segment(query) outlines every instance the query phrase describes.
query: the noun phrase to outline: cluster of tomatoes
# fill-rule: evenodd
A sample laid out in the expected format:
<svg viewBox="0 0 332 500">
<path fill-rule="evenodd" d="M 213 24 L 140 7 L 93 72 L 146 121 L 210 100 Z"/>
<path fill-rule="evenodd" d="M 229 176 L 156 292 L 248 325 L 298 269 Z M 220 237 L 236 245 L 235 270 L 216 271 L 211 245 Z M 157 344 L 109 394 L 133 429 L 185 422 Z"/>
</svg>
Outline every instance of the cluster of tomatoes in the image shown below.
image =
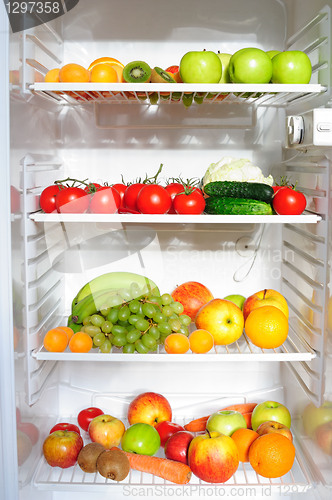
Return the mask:
<svg viewBox="0 0 332 500">
<path fill-rule="evenodd" d="M 112 214 L 116 213 L 147 214 L 202 214 L 205 207 L 205 200 L 202 190 L 197 186 L 198 180 L 194 183 L 191 179 L 185 182 L 178 179 L 163 186 L 157 183 L 156 176 L 134 182 L 128 185 L 124 183 L 119 183 L 111 185 L 103 185 L 96 183 L 89 183 L 68 178 L 62 181 L 57 181 L 43 190 L 40 197 L 40 208 L 46 213 L 58 212 L 63 213 L 83 213 L 88 212 L 98 214 Z"/>
</svg>

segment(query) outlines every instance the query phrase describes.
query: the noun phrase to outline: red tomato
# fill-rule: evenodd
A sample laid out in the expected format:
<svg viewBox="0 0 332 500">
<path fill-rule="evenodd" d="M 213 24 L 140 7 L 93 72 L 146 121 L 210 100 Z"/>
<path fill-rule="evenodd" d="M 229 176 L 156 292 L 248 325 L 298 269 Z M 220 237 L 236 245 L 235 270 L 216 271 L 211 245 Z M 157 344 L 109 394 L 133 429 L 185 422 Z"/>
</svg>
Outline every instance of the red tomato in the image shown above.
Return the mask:
<svg viewBox="0 0 332 500">
<path fill-rule="evenodd" d="M 140 212 L 146 214 L 166 214 L 171 207 L 172 203 L 170 194 L 166 190 L 165 188 L 157 184 L 147 184 L 142 188 L 138 194 L 137 199 L 137 207 Z"/>
<path fill-rule="evenodd" d="M 120 196 L 117 190 L 110 186 L 106 186 L 101 188 L 93 194 L 91 199 L 90 206 L 90 212 L 94 213 L 98 213 L 111 214 L 115 213 L 120 206 L 121 202 Z"/>
<path fill-rule="evenodd" d="M 94 193 L 95 192 L 102 188 L 103 186 L 97 183 L 89 183 L 84 189 L 84 191 L 88 194 Z"/>
<path fill-rule="evenodd" d="M 52 428 L 49 433 L 50 434 L 55 431 L 59 430 L 63 430 L 72 431 L 77 433 L 80 434 L 80 432 L 79 427 L 74 424 L 68 423 L 59 423 L 52 427 Z"/>
<path fill-rule="evenodd" d="M 170 436 L 174 434 L 179 431 L 184 431 L 184 429 L 181 425 L 171 422 L 167 421 L 163 421 L 158 423 L 155 427 L 159 434 L 161 442 L 161 446 L 164 447 L 166 442 Z"/>
<path fill-rule="evenodd" d="M 123 209 L 124 205 L 124 195 L 126 190 L 128 186 L 124 184 L 120 183 L 116 183 L 118 184 L 113 184 L 112 187 L 119 193 L 121 201 L 121 205 L 120 205 Z"/>
<path fill-rule="evenodd" d="M 283 187 L 275 193 L 272 203 L 273 208 L 277 214 L 282 215 L 298 215 L 302 214 L 306 207 L 306 199 L 304 194 L 290 187 Z"/>
<path fill-rule="evenodd" d="M 104 413 L 102 410 L 96 407 L 90 407 L 80 411 L 77 418 L 79 426 L 84 430 L 87 431 L 90 423 L 96 416 L 101 415 Z"/>
<path fill-rule="evenodd" d="M 55 212 L 57 211 L 56 204 L 56 199 L 55 201 L 56 195 L 59 193 L 60 187 L 56 184 L 47 187 L 43 190 L 40 196 L 40 208 L 46 213 L 50 213 Z"/>
<path fill-rule="evenodd" d="M 124 194 L 123 202 L 125 207 L 130 209 L 133 210 L 138 211 L 137 204 L 137 197 L 140 191 L 145 185 L 146 184 L 140 183 L 135 183 L 128 186 Z"/>
<path fill-rule="evenodd" d="M 164 188 L 167 190 L 171 197 L 172 201 L 172 205 L 168 213 L 176 214 L 174 213 L 176 213 L 173 206 L 174 199 L 176 195 L 182 192 L 184 192 L 184 188 L 183 184 L 175 182 L 169 184 Z"/>
<path fill-rule="evenodd" d="M 176 195 L 174 199 L 173 204 L 174 209 L 177 214 L 199 214 L 203 213 L 205 206 L 205 200 L 201 190 L 199 188 L 195 188 L 192 190 L 188 190 L 188 194 L 185 193 Z"/>
<path fill-rule="evenodd" d="M 64 187 L 66 188 L 61 188 L 56 196 L 55 201 L 56 207 L 58 212 L 63 213 L 84 213 L 88 209 L 90 197 L 87 194 L 83 189 L 76 187 Z"/>
</svg>

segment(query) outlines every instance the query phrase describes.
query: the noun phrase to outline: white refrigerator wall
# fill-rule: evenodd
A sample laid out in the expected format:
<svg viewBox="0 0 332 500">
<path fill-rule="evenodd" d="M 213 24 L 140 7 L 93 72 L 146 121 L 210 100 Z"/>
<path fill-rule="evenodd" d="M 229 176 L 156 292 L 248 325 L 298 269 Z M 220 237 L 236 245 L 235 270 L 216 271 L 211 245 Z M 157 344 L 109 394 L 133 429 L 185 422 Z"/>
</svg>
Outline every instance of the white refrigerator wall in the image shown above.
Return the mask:
<svg viewBox="0 0 332 500">
<path fill-rule="evenodd" d="M 42 441 L 53 423 L 75 416 L 84 405 L 99 404 L 123 417 L 128 399 L 139 392 L 154 390 L 168 396 L 178 419 L 215 409 L 213 398 L 237 396 L 259 401 L 271 398 L 286 403 L 294 416 L 294 431 L 302 440 L 301 413 L 308 401 L 306 384 L 313 371 L 314 387 L 319 386 L 321 369 L 325 368 L 324 399 L 331 399 L 331 349 L 326 341 L 326 359 L 295 363 L 296 373 L 284 363 L 276 361 L 207 363 L 145 362 L 57 362 L 35 360 L 30 351 L 31 347 L 38 349 L 47 326 L 54 326 L 69 314 L 71 301 L 77 290 L 90 278 L 107 271 L 128 270 L 145 274 L 157 282 L 163 291 L 170 291 L 179 283 L 189 280 L 204 282 L 217 297 L 235 293 L 247 295 L 263 288 L 283 289 L 285 250 L 280 241 L 294 238 L 278 224 L 203 225 L 127 227 L 125 253 L 118 225 L 65 223 L 49 225 L 26 220 L 26 208 L 35 202 L 41 189 L 55 180 L 69 176 L 94 181 L 120 182 L 122 173 L 126 181 L 152 174 L 163 164 L 162 178 L 181 175 L 185 178 L 201 177 L 209 165 L 225 156 L 248 158 L 278 180 L 288 167 L 284 157 L 293 158 L 293 152 L 283 152 L 286 109 L 258 108 L 233 105 L 192 107 L 187 110 L 173 106 L 101 106 L 63 107 L 37 97 L 14 92 L 11 104 L 10 135 L 10 184 L 18 190 L 19 207 L 11 217 L 11 249 L 14 311 L 13 326 L 10 317 L 3 329 L 14 330 L 15 363 L 9 362 L 4 377 L 9 377 L 15 364 L 15 402 L 25 420 L 35 422 L 40 428 L 40 439 L 27 461 L 18 471 L 22 500 L 82 499 L 124 496 L 124 492 L 111 489 L 107 492 L 69 484 L 68 491 L 57 491 L 58 481 L 54 479 L 54 492 L 47 481 L 31 482 L 40 460 Z M 112 56 L 126 63 L 137 58 L 162 67 L 177 63 L 185 51 L 205 48 L 232 53 L 245 46 L 256 46 L 266 50 L 285 47 L 287 38 L 311 19 L 327 2 L 280 1 L 276 0 L 226 1 L 209 0 L 203 5 L 187 0 L 179 2 L 141 1 L 137 15 L 128 15 L 132 10 L 132 2 L 89 2 L 81 0 L 76 8 L 53 24 L 65 44 L 52 42 L 60 64 L 36 49 L 41 63 L 50 68 L 70 62 L 87 65 L 97 57 Z M 307 481 L 328 485 L 317 496 L 325 500 L 331 492 L 330 460 L 306 443 L 298 446 L 312 468 L 305 468 Z M 44 322 L 41 306 L 36 313 L 38 326 L 26 331 L 25 310 L 27 297 L 36 294 L 36 302 L 59 302 L 53 317 Z M 11 71 L 21 70 L 20 78 L 32 84 L 35 74 L 30 67 L 20 68 L 21 38 L 20 34 L 12 36 L 9 65 Z M 311 486 L 308 496 L 298 487 L 284 492 L 300 498 L 312 498 L 316 491 Z M 1 482 L 9 486 L 10 499 L 15 498 L 16 476 Z M 316 310 L 328 325 L 328 308 L 319 303 Z M 314 174 L 310 171 L 300 178 L 308 190 Z M 304 272 L 313 280 L 311 264 L 305 265 Z M 31 272 L 37 274 L 28 287 L 26 277 Z M 47 41 L 49 35 L 40 27 L 40 38 Z M 313 240 L 313 249 L 319 246 L 322 236 L 318 230 L 318 241 Z M 10 426 L 14 428 L 13 400 L 11 406 Z M 310 306 L 312 288 L 304 290 Z M 296 378 L 303 372 L 304 385 Z M 59 255 L 66 256 L 57 268 Z M 16 458 L 14 449 L 11 453 L 11 463 Z M 7 353 L 13 349 L 6 341 Z M 2 397 L 1 417 L 5 413 Z M 294 256 L 289 249 L 288 261 Z M 28 40 L 26 51 L 32 50 Z M 3 469 L 7 458 L 2 456 Z M 192 498 L 200 493 L 192 491 Z M 150 490 L 141 490 L 147 496 Z"/>
</svg>

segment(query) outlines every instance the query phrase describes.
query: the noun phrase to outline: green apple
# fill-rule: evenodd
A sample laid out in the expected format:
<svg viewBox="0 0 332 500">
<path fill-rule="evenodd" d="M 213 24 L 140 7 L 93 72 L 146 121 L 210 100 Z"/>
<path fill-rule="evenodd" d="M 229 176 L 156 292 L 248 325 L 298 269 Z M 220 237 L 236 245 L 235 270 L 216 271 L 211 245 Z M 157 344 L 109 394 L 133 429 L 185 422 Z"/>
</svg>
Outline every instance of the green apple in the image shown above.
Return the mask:
<svg viewBox="0 0 332 500">
<path fill-rule="evenodd" d="M 219 83 L 222 73 L 222 65 L 221 61 L 216 53 L 212 51 L 204 51 L 191 51 L 186 53 L 182 58 L 180 62 L 180 74 L 181 78 L 184 83 L 204 83 L 208 84 Z"/>
<path fill-rule="evenodd" d="M 237 430 L 241 428 L 247 428 L 246 421 L 242 414 L 240 412 L 232 410 L 221 410 L 210 415 L 209 419 L 207 420 L 206 427 L 207 432 L 218 432 L 225 435 L 230 436 Z"/>
<path fill-rule="evenodd" d="M 128 452 L 141 454 L 153 456 L 157 452 L 159 448 L 161 443 L 159 434 L 157 430 L 152 425 L 144 423 L 136 423 L 127 428 L 127 429 L 124 433 L 121 440 L 121 446 L 124 451 Z"/>
<path fill-rule="evenodd" d="M 287 84 L 308 84 L 311 78 L 312 70 L 311 62 L 308 56 L 302 51 L 295 50 L 293 51 L 287 51 L 281 52 L 273 57 L 272 62 L 272 75 L 271 79 L 272 83 Z"/>
<path fill-rule="evenodd" d="M 276 55 L 280 53 L 282 51 L 276 50 L 270 50 L 265 52 L 267 53 L 265 54 L 269 55 L 269 56 L 271 59 Z"/>
<path fill-rule="evenodd" d="M 220 53 L 218 52 L 217 54 L 222 64 L 222 72 L 221 77 L 219 81 L 219 83 L 229 83 L 231 82 L 228 69 L 229 69 L 229 62 L 231 58 L 231 54 L 225 53 Z"/>
<path fill-rule="evenodd" d="M 233 83 L 254 83 L 258 84 L 269 83 L 272 75 L 272 63 L 270 57 L 263 50 L 256 48 L 243 48 L 236 52 L 232 55 L 229 64 L 229 72 L 230 78 Z"/>
<path fill-rule="evenodd" d="M 224 296 L 224 300 L 228 300 L 232 302 L 238 306 L 242 311 L 243 309 L 243 305 L 246 299 L 244 296 L 240 295 L 232 294 L 234 295 L 229 295 L 225 297 Z"/>
<path fill-rule="evenodd" d="M 320 407 L 316 407 L 313 403 L 311 403 L 305 407 L 303 414 L 303 423 L 305 432 L 309 437 L 313 436 L 317 427 L 328 422 L 332 421 L 332 401 L 325 401 Z"/>
<path fill-rule="evenodd" d="M 252 413 L 251 422 L 252 428 L 255 432 L 259 426 L 264 422 L 269 421 L 273 421 L 278 422 L 290 428 L 291 424 L 291 416 L 289 410 L 282 404 L 278 402 L 272 401 L 266 401 L 257 405 L 254 409 Z"/>
</svg>

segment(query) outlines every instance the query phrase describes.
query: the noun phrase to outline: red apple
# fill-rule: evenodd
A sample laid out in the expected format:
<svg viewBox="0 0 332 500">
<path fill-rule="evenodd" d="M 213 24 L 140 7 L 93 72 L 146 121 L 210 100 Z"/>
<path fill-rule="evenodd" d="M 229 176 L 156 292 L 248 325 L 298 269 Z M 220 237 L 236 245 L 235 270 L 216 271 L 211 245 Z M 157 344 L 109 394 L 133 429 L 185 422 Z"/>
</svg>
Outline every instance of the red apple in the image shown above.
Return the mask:
<svg viewBox="0 0 332 500">
<path fill-rule="evenodd" d="M 172 412 L 171 407 L 167 399 L 163 395 L 152 392 L 146 392 L 139 395 L 130 402 L 128 409 L 128 420 L 131 425 L 135 423 L 146 423 L 155 427 L 157 423 L 164 421 L 172 421 Z"/>
<path fill-rule="evenodd" d="M 37 427 L 32 423 L 28 422 L 19 422 L 17 426 L 18 429 L 26 434 L 30 439 L 32 443 L 32 445 L 34 445 L 38 442 L 39 436 L 39 431 Z"/>
<path fill-rule="evenodd" d="M 106 449 L 110 449 L 113 446 L 118 446 L 125 431 L 125 427 L 122 421 L 110 415 L 106 414 L 102 414 L 97 416 L 90 422 L 88 430 L 90 438 L 93 442 L 101 443 Z"/>
<path fill-rule="evenodd" d="M 180 431 L 184 431 L 184 428 L 180 425 L 179 424 L 167 421 L 163 421 L 158 423 L 155 427 L 159 434 L 161 443 L 160 446 L 164 447 L 167 440 L 174 434 Z"/>
<path fill-rule="evenodd" d="M 283 295 L 275 290 L 271 289 L 264 289 L 249 296 L 245 301 L 243 305 L 243 311 L 244 319 L 245 321 L 251 311 L 259 307 L 268 306 L 273 306 L 279 308 L 285 315 L 288 320 L 289 312 L 287 302 Z"/>
<path fill-rule="evenodd" d="M 332 421 L 329 421 L 317 427 L 314 433 L 314 438 L 319 447 L 327 454 L 331 456 L 332 456 Z"/>
<path fill-rule="evenodd" d="M 24 433 L 18 429 L 17 432 L 17 447 L 18 465 L 20 466 L 26 461 L 30 454 L 32 450 L 32 444 L 30 438 Z"/>
<path fill-rule="evenodd" d="M 171 435 L 166 442 L 164 449 L 165 454 L 166 458 L 188 464 L 188 452 L 189 446 L 195 435 L 188 431 L 182 430 Z"/>
<path fill-rule="evenodd" d="M 243 333 L 244 321 L 243 314 L 240 308 L 231 301 L 217 298 L 212 300 L 200 308 L 195 319 L 196 328 L 208 330 L 214 338 L 215 345 L 227 345 L 231 344 L 239 339 Z"/>
<path fill-rule="evenodd" d="M 256 430 L 256 432 L 260 435 L 272 433 L 278 433 L 283 435 L 292 441 L 293 441 L 292 433 L 290 429 L 285 425 L 279 422 L 273 421 L 266 421 L 259 425 L 259 426 Z"/>
<path fill-rule="evenodd" d="M 67 468 L 75 465 L 79 453 L 83 446 L 83 440 L 81 436 L 74 431 L 59 430 L 48 435 L 43 444 L 43 454 L 48 464 L 53 467 Z"/>
<path fill-rule="evenodd" d="M 235 443 L 231 437 L 215 432 L 195 436 L 190 443 L 188 453 L 188 464 L 195 475 L 201 480 L 212 483 L 225 483 L 236 471 L 239 464 L 239 455 L 237 447 Z"/>
<path fill-rule="evenodd" d="M 183 314 L 189 315 L 193 322 L 196 315 L 200 308 L 214 298 L 212 294 L 208 288 L 204 285 L 198 282 L 190 281 L 182 284 L 176 287 L 172 294 L 173 300 L 181 303 L 184 307 Z"/>
<path fill-rule="evenodd" d="M 52 428 L 49 433 L 51 434 L 53 432 L 59 430 L 64 430 L 76 432 L 79 434 L 80 434 L 80 432 L 79 428 L 75 424 L 67 423 L 59 423 L 52 427 Z"/>
</svg>

